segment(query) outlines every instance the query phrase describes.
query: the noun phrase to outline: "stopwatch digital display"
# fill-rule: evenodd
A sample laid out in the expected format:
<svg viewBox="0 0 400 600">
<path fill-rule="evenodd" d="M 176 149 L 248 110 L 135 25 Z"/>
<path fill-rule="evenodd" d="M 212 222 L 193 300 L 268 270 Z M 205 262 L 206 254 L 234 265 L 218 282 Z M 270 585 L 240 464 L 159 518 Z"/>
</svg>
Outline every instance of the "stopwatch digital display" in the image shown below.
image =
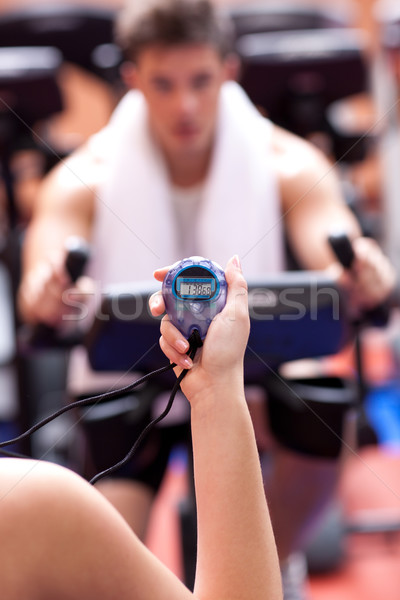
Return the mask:
<svg viewBox="0 0 400 600">
<path fill-rule="evenodd" d="M 181 299 L 182 298 L 191 299 L 189 298 L 207 299 L 207 300 L 211 298 L 215 290 L 214 280 L 210 279 L 202 278 L 190 278 L 182 277 L 177 280 L 177 293 Z"/>
<path fill-rule="evenodd" d="M 195 257 L 185 259 L 174 264 L 164 279 L 162 290 L 167 312 L 175 326 L 188 338 L 195 328 L 203 340 L 213 318 L 221 311 L 225 304 L 227 287 L 224 272 L 218 264 L 202 257 Z"/>
<path fill-rule="evenodd" d="M 195 265 L 197 266 L 187 266 L 175 279 L 174 292 L 178 298 L 184 299 L 203 300 L 211 300 L 216 293 L 219 286 L 218 279 L 215 274 L 204 267 Z"/>
</svg>

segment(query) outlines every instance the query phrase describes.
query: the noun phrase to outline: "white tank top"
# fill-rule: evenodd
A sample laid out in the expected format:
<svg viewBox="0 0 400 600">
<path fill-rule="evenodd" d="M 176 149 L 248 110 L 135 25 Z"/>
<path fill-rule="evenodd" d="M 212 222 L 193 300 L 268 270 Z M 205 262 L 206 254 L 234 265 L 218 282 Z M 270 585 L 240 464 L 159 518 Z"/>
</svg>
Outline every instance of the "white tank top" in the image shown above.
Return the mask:
<svg viewBox="0 0 400 600">
<path fill-rule="evenodd" d="M 198 217 L 204 186 L 202 184 L 187 188 L 175 186 L 171 186 L 171 199 L 174 216 L 177 226 L 178 245 L 180 249 L 182 257 L 196 256 L 200 254 L 200 249 L 196 225 Z"/>
</svg>

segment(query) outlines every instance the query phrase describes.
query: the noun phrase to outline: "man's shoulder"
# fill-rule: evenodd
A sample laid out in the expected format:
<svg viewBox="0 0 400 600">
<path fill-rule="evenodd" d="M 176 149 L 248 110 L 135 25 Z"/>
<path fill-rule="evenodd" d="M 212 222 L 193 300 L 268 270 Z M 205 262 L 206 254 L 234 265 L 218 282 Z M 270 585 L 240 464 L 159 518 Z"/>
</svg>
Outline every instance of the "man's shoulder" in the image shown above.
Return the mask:
<svg viewBox="0 0 400 600">
<path fill-rule="evenodd" d="M 85 145 L 71 153 L 68 157 L 64 159 L 47 175 L 47 185 L 59 185 L 64 188 L 70 190 L 82 188 L 89 189 L 98 184 L 101 176 L 101 166 L 100 161 L 93 156 L 86 143 Z"/>
<path fill-rule="evenodd" d="M 81 211 L 92 210 L 101 178 L 101 170 L 85 147 L 82 147 L 63 160 L 50 171 L 44 179 L 40 188 L 39 199 L 41 206 L 63 207 L 70 210 L 74 210 L 74 206 Z"/>
<path fill-rule="evenodd" d="M 309 141 L 273 123 L 272 128 L 272 133 L 271 137 L 273 150 L 276 154 L 293 154 L 302 152 L 306 152 L 307 154 L 314 154 L 316 149 Z"/>
<path fill-rule="evenodd" d="M 275 168 L 282 177 L 287 176 L 294 176 L 306 172 L 317 172 L 321 169 L 326 169 L 329 163 L 327 158 L 322 151 L 311 142 L 277 125 L 273 125 L 272 129 L 271 142 L 272 154 Z"/>
</svg>

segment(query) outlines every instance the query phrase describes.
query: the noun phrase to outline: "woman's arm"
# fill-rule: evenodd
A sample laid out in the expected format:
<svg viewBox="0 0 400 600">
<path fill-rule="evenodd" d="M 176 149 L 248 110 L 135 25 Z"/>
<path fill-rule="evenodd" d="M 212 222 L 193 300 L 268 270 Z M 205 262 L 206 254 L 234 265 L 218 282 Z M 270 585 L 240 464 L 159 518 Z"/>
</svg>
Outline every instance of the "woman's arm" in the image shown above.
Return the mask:
<svg viewBox="0 0 400 600">
<path fill-rule="evenodd" d="M 195 587 L 195 595 L 202 600 L 270 600 L 282 597 L 278 559 L 264 492 L 258 454 L 252 425 L 244 395 L 243 372 L 243 361 L 249 330 L 247 287 L 241 272 L 238 259 L 234 258 L 228 264 L 226 271 L 228 286 L 227 304 L 210 326 L 203 346 L 181 385 L 191 405 L 191 416 L 198 526 L 198 554 Z M 185 339 L 164 316 L 161 328 L 161 348 L 171 360 L 185 367 Z M 155 273 L 161 280 L 166 272 Z"/>
</svg>

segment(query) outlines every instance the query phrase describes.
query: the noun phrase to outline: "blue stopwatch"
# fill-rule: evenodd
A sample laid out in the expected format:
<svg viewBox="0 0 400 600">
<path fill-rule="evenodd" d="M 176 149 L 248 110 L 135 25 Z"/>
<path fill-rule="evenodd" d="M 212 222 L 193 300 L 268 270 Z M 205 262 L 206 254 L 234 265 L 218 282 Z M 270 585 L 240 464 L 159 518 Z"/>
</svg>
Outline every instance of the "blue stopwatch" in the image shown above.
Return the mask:
<svg viewBox="0 0 400 600">
<path fill-rule="evenodd" d="M 163 281 L 162 292 L 167 312 L 172 322 L 182 333 L 188 339 L 194 330 L 198 330 L 201 340 L 205 338 L 209 326 L 214 317 L 222 310 L 226 303 L 227 285 L 224 272 L 217 263 L 199 256 L 192 256 L 174 264 Z"/>
</svg>

